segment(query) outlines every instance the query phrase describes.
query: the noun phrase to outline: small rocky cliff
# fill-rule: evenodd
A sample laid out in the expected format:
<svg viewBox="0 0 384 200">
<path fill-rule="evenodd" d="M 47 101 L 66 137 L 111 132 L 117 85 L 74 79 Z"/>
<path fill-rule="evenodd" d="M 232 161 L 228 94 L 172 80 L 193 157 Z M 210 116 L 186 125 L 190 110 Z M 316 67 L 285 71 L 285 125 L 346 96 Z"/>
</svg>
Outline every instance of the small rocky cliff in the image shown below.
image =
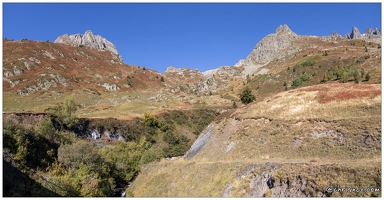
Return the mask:
<svg viewBox="0 0 384 200">
<path fill-rule="evenodd" d="M 115 57 L 121 61 L 123 60 L 121 55 L 118 52 L 114 44 L 109 41 L 106 39 L 98 35 L 94 35 L 91 30 L 87 30 L 83 35 L 81 34 L 74 34 L 70 35 L 66 34 L 63 35 L 58 37 L 54 42 L 73 46 L 83 46 L 87 47 L 91 49 L 102 50 L 110 51 Z"/>
</svg>

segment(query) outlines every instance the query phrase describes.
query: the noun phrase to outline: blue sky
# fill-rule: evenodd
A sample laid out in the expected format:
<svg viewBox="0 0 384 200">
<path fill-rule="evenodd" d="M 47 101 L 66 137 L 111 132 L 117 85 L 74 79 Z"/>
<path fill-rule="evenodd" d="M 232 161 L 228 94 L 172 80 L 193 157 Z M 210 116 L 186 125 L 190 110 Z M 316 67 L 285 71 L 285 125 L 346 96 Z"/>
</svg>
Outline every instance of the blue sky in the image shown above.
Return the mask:
<svg viewBox="0 0 384 200">
<path fill-rule="evenodd" d="M 19 40 L 25 38 L 30 40 L 53 41 L 59 36 L 66 33 L 68 34 L 83 33 L 87 30 L 91 30 L 96 35 L 100 35 L 113 43 L 127 64 L 143 66 L 162 72 L 169 66 L 196 69 L 203 71 L 237 63 L 239 59 L 244 59 L 261 39 L 270 33 L 274 33 L 277 27 L 282 24 L 287 24 L 291 30 L 300 35 L 330 35 L 335 31 L 342 35 L 351 32 L 353 26 L 357 27 L 362 34 L 368 27 L 381 29 L 381 3 L 240 3 L 117 3 L 3 3 L 3 38 Z"/>
</svg>

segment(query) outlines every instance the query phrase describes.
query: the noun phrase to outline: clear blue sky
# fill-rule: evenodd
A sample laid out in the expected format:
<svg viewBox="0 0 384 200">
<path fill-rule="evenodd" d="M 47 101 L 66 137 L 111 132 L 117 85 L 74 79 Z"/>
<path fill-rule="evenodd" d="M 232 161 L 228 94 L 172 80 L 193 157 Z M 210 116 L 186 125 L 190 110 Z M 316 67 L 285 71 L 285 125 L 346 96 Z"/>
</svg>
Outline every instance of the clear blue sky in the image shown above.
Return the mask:
<svg viewBox="0 0 384 200">
<path fill-rule="evenodd" d="M 197 69 L 203 71 L 226 65 L 234 65 L 240 59 L 244 59 L 261 39 L 267 35 L 274 32 L 279 25 L 286 24 L 296 33 L 300 35 L 330 35 L 335 31 L 342 35 L 351 32 L 353 26 L 357 27 L 362 34 L 368 27 L 381 29 L 381 3 L 241 3 L 162 3 L 63 3 L 3 3 L 3 38 L 19 40 L 25 38 L 30 40 L 53 41 L 59 36 L 66 33 L 68 34 L 83 33 L 87 30 L 92 30 L 95 35 L 100 35 L 112 42 L 123 57 L 125 63 L 142 66 L 164 72 L 168 66 Z"/>
</svg>

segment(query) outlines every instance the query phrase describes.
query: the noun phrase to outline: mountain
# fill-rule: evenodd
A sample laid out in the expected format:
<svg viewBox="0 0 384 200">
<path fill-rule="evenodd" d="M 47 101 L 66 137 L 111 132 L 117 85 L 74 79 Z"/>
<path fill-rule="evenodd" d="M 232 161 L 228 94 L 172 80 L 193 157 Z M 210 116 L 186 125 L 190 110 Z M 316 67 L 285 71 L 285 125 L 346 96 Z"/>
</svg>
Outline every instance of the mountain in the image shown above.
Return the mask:
<svg viewBox="0 0 384 200">
<path fill-rule="evenodd" d="M 262 63 L 267 63 L 275 59 L 280 59 L 284 57 L 306 49 L 307 48 L 315 48 L 319 46 L 309 44 L 307 43 L 303 43 L 304 41 L 313 40 L 313 44 L 318 42 L 315 40 L 329 41 L 333 41 L 342 40 L 340 35 L 338 33 L 334 33 L 330 36 L 312 36 L 298 35 L 291 30 L 286 24 L 279 26 L 276 30 L 276 32 L 268 35 L 258 42 L 252 51 L 245 60 L 241 60 L 234 66 L 249 66 Z M 344 36 L 344 41 L 354 39 L 360 39 L 367 42 L 381 43 L 381 32 L 376 28 L 375 32 L 372 28 L 367 29 L 366 34 L 360 34 L 359 30 L 355 27 L 353 27 L 352 32 Z"/>
<path fill-rule="evenodd" d="M 59 43 L 74 46 L 83 46 L 87 47 L 91 49 L 101 50 L 105 50 L 111 52 L 115 59 L 122 61 L 122 57 L 121 56 L 118 52 L 114 44 L 111 43 L 111 42 L 104 38 L 98 35 L 93 35 L 92 31 L 91 30 L 87 30 L 83 35 L 79 34 L 73 34 L 68 36 L 68 34 L 64 34 L 64 35 L 58 37 L 54 42 L 55 43 Z"/>
</svg>

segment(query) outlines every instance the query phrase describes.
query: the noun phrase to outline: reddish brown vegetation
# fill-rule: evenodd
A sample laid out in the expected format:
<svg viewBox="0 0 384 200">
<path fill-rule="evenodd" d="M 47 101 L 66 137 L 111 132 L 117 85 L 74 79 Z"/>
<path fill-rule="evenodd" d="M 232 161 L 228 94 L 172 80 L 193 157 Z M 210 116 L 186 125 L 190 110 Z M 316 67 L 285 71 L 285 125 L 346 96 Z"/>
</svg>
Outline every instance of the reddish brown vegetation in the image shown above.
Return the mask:
<svg viewBox="0 0 384 200">
<path fill-rule="evenodd" d="M 36 85 L 39 78 L 43 78 L 50 79 L 49 74 L 57 75 L 58 74 L 64 77 L 68 80 L 69 86 L 63 86 L 57 82 L 57 86 L 53 90 L 65 92 L 70 92 L 74 89 L 85 88 L 92 88 L 100 92 L 107 91 L 102 86 L 98 85 L 103 83 L 116 84 L 121 87 L 121 91 L 154 88 L 160 88 L 164 87 L 160 81 L 161 76 L 158 72 L 148 69 L 139 68 L 138 66 L 132 66 L 122 63 L 118 63 L 118 60 L 112 58 L 111 54 L 107 51 L 102 51 L 92 50 L 85 47 L 82 48 L 48 42 L 26 41 L 13 41 L 3 40 L 3 70 L 13 72 L 15 67 L 22 69 L 23 73 L 19 75 L 8 77 L 8 79 L 13 80 L 19 79 L 24 80 L 12 88 L 8 82 L 4 84 L 3 91 L 10 92 L 14 92 L 29 85 Z M 122 85 L 129 83 L 134 87 L 128 89 Z M 46 52 L 50 53 L 54 58 L 43 55 Z M 25 63 L 29 63 L 30 69 L 26 68 Z M 30 59 L 36 59 L 40 61 L 37 63 Z M 41 74 L 48 74 L 45 76 L 38 76 Z M 128 81 L 127 76 L 130 77 Z"/>
<path fill-rule="evenodd" d="M 317 91 L 319 92 L 316 98 L 319 103 L 325 103 L 335 101 L 343 101 L 351 99 L 366 98 L 373 98 L 377 96 L 381 95 L 381 89 L 378 85 L 356 84 L 329 84 L 325 85 L 321 85 L 303 88 L 298 91 Z"/>
</svg>

